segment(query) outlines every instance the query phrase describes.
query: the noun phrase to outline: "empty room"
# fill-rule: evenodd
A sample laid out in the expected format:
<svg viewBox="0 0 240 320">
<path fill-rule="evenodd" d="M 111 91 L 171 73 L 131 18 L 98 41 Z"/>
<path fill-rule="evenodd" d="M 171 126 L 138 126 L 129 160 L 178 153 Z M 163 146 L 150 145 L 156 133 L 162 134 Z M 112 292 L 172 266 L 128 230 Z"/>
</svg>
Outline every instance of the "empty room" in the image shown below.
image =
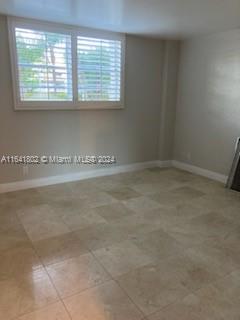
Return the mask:
<svg viewBox="0 0 240 320">
<path fill-rule="evenodd" d="M 240 0 L 0 0 L 0 320 L 240 320 Z"/>
</svg>

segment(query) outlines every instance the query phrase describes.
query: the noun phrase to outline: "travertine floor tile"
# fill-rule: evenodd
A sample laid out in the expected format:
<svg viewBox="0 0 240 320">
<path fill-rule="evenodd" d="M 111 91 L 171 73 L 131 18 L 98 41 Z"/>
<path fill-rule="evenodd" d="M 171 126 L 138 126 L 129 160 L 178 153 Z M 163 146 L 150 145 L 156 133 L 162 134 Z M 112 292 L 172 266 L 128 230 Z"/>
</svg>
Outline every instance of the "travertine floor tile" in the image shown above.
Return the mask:
<svg viewBox="0 0 240 320">
<path fill-rule="evenodd" d="M 217 314 L 224 319 L 237 320 L 239 319 L 240 309 L 240 271 L 236 271 L 215 283 L 205 287 L 196 292 L 196 294 L 200 300 L 202 304 L 203 304 L 207 307 L 211 307 L 214 311 Z"/>
<path fill-rule="evenodd" d="M 74 197 L 80 198 L 83 199 L 89 198 L 95 195 L 97 193 L 102 191 L 96 186 L 95 181 L 97 179 L 87 179 L 89 180 L 85 180 L 73 182 L 70 183 L 70 187 L 73 193 Z M 101 179 L 100 177 L 99 179 Z"/>
<path fill-rule="evenodd" d="M 220 209 L 225 208 L 229 206 L 231 206 L 232 201 L 231 198 L 227 197 L 223 197 L 223 195 L 217 195 L 209 194 L 202 197 L 196 198 L 192 200 L 192 204 L 201 208 L 206 208 L 212 211 L 216 211 L 216 212 Z"/>
<path fill-rule="evenodd" d="M 29 245 L 30 242 L 28 237 L 23 227 L 18 225 L 15 226 L 4 230 L 1 230 L 0 233 L 0 252 L 4 250 L 26 245 Z"/>
<path fill-rule="evenodd" d="M 100 191 L 98 192 L 94 193 L 89 196 L 86 197 L 87 204 L 89 208 L 95 208 L 101 206 L 110 204 L 115 203 L 118 201 L 110 195 L 110 194 L 106 193 L 108 192 Z"/>
<path fill-rule="evenodd" d="M 42 265 L 38 257 L 35 252 L 31 246 L 25 246 L 21 247 L 18 247 L 0 252 L 0 279 L 4 279 L 16 276 L 23 275 L 21 274 L 32 272 L 42 267 Z"/>
<path fill-rule="evenodd" d="M 235 224 L 240 225 L 240 207 L 238 206 L 233 206 L 235 205 L 231 206 L 221 209 L 217 210 L 219 211 L 217 212 L 221 214 L 228 219 L 230 219 L 235 223 L 233 224 L 237 225 Z"/>
<path fill-rule="evenodd" d="M 117 228 L 117 226 L 120 230 L 122 227 L 123 233 L 125 233 L 126 234 L 128 239 L 131 239 L 136 237 L 153 231 L 159 229 L 162 224 L 161 216 L 160 216 L 158 211 L 156 210 L 148 210 L 150 211 L 145 211 L 134 214 L 127 217 L 125 217 L 117 221 L 110 222 L 109 225 L 114 228 Z"/>
<path fill-rule="evenodd" d="M 93 209 L 89 208 L 84 208 L 86 209 L 82 209 L 79 213 L 69 210 L 62 210 L 58 212 L 60 219 L 65 223 L 68 228 L 72 231 L 88 227 L 95 224 L 102 223 L 106 222 L 106 221 L 103 217 L 98 214 L 94 208 Z"/>
<path fill-rule="evenodd" d="M 168 174 L 170 178 L 172 174 L 172 180 L 179 182 L 192 184 L 190 183 L 193 181 L 195 181 L 196 177 L 197 176 L 193 174 L 182 170 L 171 168 L 168 173 Z"/>
<path fill-rule="evenodd" d="M 204 193 L 196 189 L 186 186 L 187 187 L 182 187 L 174 189 L 170 191 L 165 191 L 149 195 L 149 197 L 153 200 L 157 202 L 162 206 L 175 207 L 179 205 L 185 204 L 193 200 L 194 199 L 198 199 L 204 196 Z"/>
<path fill-rule="evenodd" d="M 118 200 L 126 200 L 136 198 L 137 198 L 141 195 L 139 193 L 128 187 L 120 187 L 122 188 L 117 188 L 107 192 L 114 198 Z"/>
<path fill-rule="evenodd" d="M 240 193 L 225 189 L 223 185 L 214 181 L 176 169 L 154 168 L 41 188 L 0 194 L 0 319 L 9 320 L 70 320 L 69 312 L 74 320 L 167 320 L 239 320 L 240 308 L 240 217 Z M 68 307 L 69 314 L 59 300 L 60 295 Z"/>
<path fill-rule="evenodd" d="M 225 185 L 216 181 L 212 180 L 202 177 L 196 176 L 196 178 L 190 183 L 191 187 L 192 187 L 201 191 L 207 194 L 218 195 L 216 194 L 226 193 L 226 190 Z"/>
<path fill-rule="evenodd" d="M 205 241 L 208 237 L 211 237 L 211 235 L 202 234 L 201 232 L 196 232 L 196 230 L 189 228 L 189 227 L 186 222 L 182 222 L 177 224 L 175 223 L 170 224 L 165 221 L 165 223 L 163 227 L 162 227 L 164 231 L 181 244 L 184 248 L 190 248 L 198 245 Z"/>
<path fill-rule="evenodd" d="M 135 245 L 129 241 L 125 241 L 119 243 L 112 246 L 93 251 L 93 253 L 101 263 L 113 277 L 126 273 L 131 270 L 151 263 L 153 260 L 143 252 Z"/>
<path fill-rule="evenodd" d="M 66 297 L 80 292 L 88 288 L 95 286 L 104 282 L 110 278 L 109 276 L 103 268 L 93 256 L 89 253 L 68 260 L 65 260 L 59 263 L 51 265 L 47 267 L 47 271 L 51 278 L 61 297 Z"/>
<path fill-rule="evenodd" d="M 169 306 L 164 308 L 159 312 L 155 313 L 147 318 L 149 320 L 222 320 L 224 319 L 213 311 L 210 306 L 203 304 L 197 296 L 192 293 L 183 299 Z"/>
<path fill-rule="evenodd" d="M 175 181 L 170 180 L 165 178 L 166 179 L 161 179 L 160 181 L 151 183 L 143 183 L 131 185 L 131 188 L 137 192 L 143 195 L 149 195 L 161 192 L 164 192 L 169 191 L 175 188 L 179 187 L 183 185 L 182 183 L 178 183 Z"/>
<path fill-rule="evenodd" d="M 74 257 L 79 256 L 89 251 L 86 246 L 75 234 L 71 232 L 55 237 L 33 242 L 33 245 L 36 251 L 42 262 L 46 265 L 57 263 L 64 260 Z"/>
<path fill-rule="evenodd" d="M 148 210 L 159 208 L 161 206 L 155 201 L 154 201 L 147 197 L 141 196 L 143 197 L 140 197 L 124 201 L 123 202 L 128 208 L 136 212 L 137 213 Z"/>
<path fill-rule="evenodd" d="M 103 217 L 106 221 L 110 222 L 119 220 L 119 219 L 133 215 L 135 212 L 127 208 L 123 203 L 119 202 L 120 203 L 116 203 L 109 205 L 102 206 L 95 208 L 96 213 Z"/>
<path fill-rule="evenodd" d="M 189 225 L 192 229 L 193 230 L 201 232 L 203 234 L 205 233 L 214 236 L 214 235 L 218 236 L 220 233 L 223 237 L 224 236 L 233 230 L 236 226 L 233 221 L 222 216 L 218 213 L 213 212 L 209 212 L 209 213 L 193 218 L 190 220 Z"/>
<path fill-rule="evenodd" d="M 10 192 L 6 194 L 6 199 L 9 205 L 9 208 L 15 209 L 16 210 L 21 207 L 22 208 L 26 208 L 43 204 L 44 203 L 44 199 L 40 196 L 37 190 L 38 189 L 28 189 L 26 190 L 22 190 L 14 192 Z"/>
<path fill-rule="evenodd" d="M 159 261 L 158 266 L 159 269 L 170 277 L 172 275 L 177 275 L 178 280 L 180 281 L 182 285 L 190 291 L 194 292 L 204 286 L 217 281 L 221 277 L 213 271 L 208 269 L 205 265 L 195 261 L 188 256 L 183 253 L 179 254 Z"/>
<path fill-rule="evenodd" d="M 161 209 L 161 215 L 163 219 L 162 219 L 164 224 L 165 220 L 167 223 L 170 219 L 170 226 L 172 225 L 176 225 L 175 221 L 172 219 L 176 218 L 176 222 L 180 222 L 185 221 L 192 218 L 200 216 L 204 214 L 209 213 L 209 209 L 200 208 L 193 206 L 190 201 L 190 203 L 180 204 L 172 208 L 168 208 L 168 206 L 165 207 L 165 210 Z"/>
<path fill-rule="evenodd" d="M 8 320 L 12 320 L 24 314 L 29 313 L 35 310 L 39 309 L 57 301 L 58 301 L 58 297 L 56 291 L 50 281 L 48 276 L 44 270 L 38 270 L 21 277 L 13 278 L 6 280 L 0 281 L 0 319 Z"/>
<path fill-rule="evenodd" d="M 9 192 L 2 194 L 1 195 L 1 200 L 3 200 L 3 198 L 6 200 L 12 201 L 17 200 L 24 200 L 28 199 L 33 198 L 38 195 L 36 194 L 38 193 L 37 188 L 31 188 L 33 189 L 21 190 L 17 191 Z"/>
<path fill-rule="evenodd" d="M 76 197 L 77 196 L 64 196 L 60 198 L 56 199 L 50 203 L 50 204 L 56 215 L 60 215 L 67 212 L 73 214 L 78 214 L 85 210 L 87 209 L 85 208 L 89 208 L 88 203 L 88 202 L 84 197 L 84 199 Z"/>
<path fill-rule="evenodd" d="M 46 202 L 50 201 L 50 202 L 67 197 L 71 197 L 73 193 L 71 189 L 71 184 L 69 183 L 61 183 L 63 184 L 59 184 L 42 187 L 36 188 L 36 190 L 41 198 Z"/>
<path fill-rule="evenodd" d="M 103 248 L 128 239 L 132 235 L 133 231 L 133 227 L 119 224 L 112 224 L 102 223 L 97 225 L 76 231 L 75 232 L 76 236 L 84 243 L 85 243 L 88 249 L 93 250 Z"/>
<path fill-rule="evenodd" d="M 157 168 L 153 170 L 145 169 L 147 170 L 142 170 L 137 173 L 138 177 L 141 177 L 143 183 L 160 183 L 164 182 L 165 183 L 167 179 L 170 182 L 176 183 L 176 185 L 182 184 L 182 181 L 176 181 L 176 178 L 179 174 L 180 173 L 175 171 L 175 172 L 171 169 L 166 169 L 159 168 L 162 170 L 157 170 Z M 137 182 L 137 184 L 141 183 L 141 181 L 139 182 Z"/>
<path fill-rule="evenodd" d="M 17 216 L 16 213 L 11 210 L 4 210 L 2 211 L 0 207 L 0 232 L 4 231 L 13 230 L 23 229 Z"/>
<path fill-rule="evenodd" d="M 178 219 L 177 223 L 172 223 L 164 224 L 163 227 L 164 230 L 173 237 L 179 242 L 183 244 L 184 246 L 189 247 L 197 245 L 207 240 L 220 240 L 226 238 L 228 234 L 232 233 L 235 227 L 231 220 L 224 217 L 217 213 L 213 212 L 209 212 L 189 219 Z M 167 217 L 165 221 L 169 221 Z"/>
<path fill-rule="evenodd" d="M 47 307 L 42 309 L 25 315 L 18 318 L 17 320 L 71 320 L 62 302 L 58 302 L 53 304 L 52 304 Z"/>
<path fill-rule="evenodd" d="M 169 273 L 162 270 L 157 265 L 153 265 L 136 269 L 128 273 L 117 278 L 117 280 L 122 288 L 124 289 L 134 302 L 144 313 L 146 315 L 153 313 L 183 297 L 187 295 L 189 292 L 181 283 L 177 274 L 173 274 L 169 275 Z"/>
<path fill-rule="evenodd" d="M 103 191 L 110 191 L 119 188 L 126 187 L 126 185 L 117 179 L 116 180 L 116 175 L 112 175 L 114 176 L 97 177 L 99 178 L 92 179 L 94 186 Z"/>
<path fill-rule="evenodd" d="M 152 232 L 147 233 L 147 234 L 136 237 L 133 241 L 141 251 L 146 253 L 149 256 L 156 262 L 167 257 L 176 255 L 184 249 L 181 246 L 176 240 L 160 229 Z"/>
<path fill-rule="evenodd" d="M 225 296 L 234 304 L 239 306 L 240 308 L 240 269 L 237 269 L 227 276 L 214 283 L 215 288 L 216 288 Z"/>
<path fill-rule="evenodd" d="M 114 176 L 115 180 L 122 184 L 126 186 L 130 186 L 134 184 L 141 183 L 142 183 L 146 180 L 145 179 L 143 171 L 134 171 L 136 172 L 121 173 Z M 149 178 L 150 178 L 149 174 L 148 177 Z"/>
<path fill-rule="evenodd" d="M 204 265 L 209 271 L 217 275 L 222 276 L 226 275 L 233 271 L 239 267 L 234 254 L 228 249 L 221 246 L 221 243 L 216 242 L 210 243 L 212 242 L 203 242 L 202 244 L 186 250 L 186 254 L 196 263 L 200 265 Z"/>
<path fill-rule="evenodd" d="M 182 197 L 185 200 L 190 200 L 204 196 L 205 194 L 204 192 L 200 191 L 189 186 L 184 186 L 172 190 L 172 192 L 174 195 L 178 195 Z"/>
<path fill-rule="evenodd" d="M 138 320 L 144 319 L 141 313 L 134 305 L 126 295 L 113 280 L 102 285 L 89 290 L 84 291 L 84 292 L 64 300 L 64 302 L 71 316 L 72 320 Z"/>
<path fill-rule="evenodd" d="M 145 210 L 136 214 L 136 215 L 126 218 L 122 219 L 120 222 L 121 225 L 128 224 L 134 225 L 136 226 L 136 230 L 138 234 L 143 233 L 147 233 L 156 230 L 160 229 L 158 228 L 165 229 L 166 227 L 166 230 L 170 228 L 170 229 L 186 220 L 186 218 L 182 217 L 179 216 L 176 212 L 175 208 L 171 208 L 162 206 L 162 207 L 156 209 L 150 210 Z"/>
<path fill-rule="evenodd" d="M 56 236 L 66 233 L 70 231 L 66 225 L 49 205 L 41 205 L 43 206 L 38 206 L 30 208 L 26 210 L 19 210 L 18 215 L 29 237 L 33 241 L 35 241 Z"/>
<path fill-rule="evenodd" d="M 214 245 L 216 246 L 225 252 L 229 254 L 227 255 L 240 266 L 240 227 L 237 226 L 237 227 L 227 234 L 224 238 L 218 239 L 214 242 L 212 241 L 209 246 Z"/>
</svg>

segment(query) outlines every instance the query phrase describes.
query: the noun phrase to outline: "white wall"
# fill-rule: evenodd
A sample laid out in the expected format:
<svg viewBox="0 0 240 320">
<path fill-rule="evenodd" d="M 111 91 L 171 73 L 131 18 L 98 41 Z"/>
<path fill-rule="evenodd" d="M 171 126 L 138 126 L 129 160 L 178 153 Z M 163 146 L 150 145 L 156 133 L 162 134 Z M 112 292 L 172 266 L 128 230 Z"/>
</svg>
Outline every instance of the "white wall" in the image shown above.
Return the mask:
<svg viewBox="0 0 240 320">
<path fill-rule="evenodd" d="M 131 36 L 126 37 L 126 61 L 125 110 L 77 111 L 13 111 L 12 86 L 10 67 L 8 44 L 6 17 L 0 15 L 0 150 L 0 155 L 6 154 L 27 155 L 101 155 L 108 154 L 117 156 L 118 165 L 155 160 L 166 157 L 163 154 L 159 155 L 159 129 L 161 109 L 161 96 L 163 61 L 165 43 L 164 41 Z M 30 166 L 28 176 L 23 176 L 23 167 L 18 165 L 0 165 L 0 183 L 64 174 L 86 169 L 86 167 L 46 165 L 38 166 Z"/>
<path fill-rule="evenodd" d="M 183 42 L 181 50 L 180 66 L 178 88 L 178 99 L 176 117 L 174 159 L 181 161 L 206 169 L 227 175 L 231 166 L 236 138 L 240 135 L 240 30 L 234 30 L 230 31 Z"/>
</svg>

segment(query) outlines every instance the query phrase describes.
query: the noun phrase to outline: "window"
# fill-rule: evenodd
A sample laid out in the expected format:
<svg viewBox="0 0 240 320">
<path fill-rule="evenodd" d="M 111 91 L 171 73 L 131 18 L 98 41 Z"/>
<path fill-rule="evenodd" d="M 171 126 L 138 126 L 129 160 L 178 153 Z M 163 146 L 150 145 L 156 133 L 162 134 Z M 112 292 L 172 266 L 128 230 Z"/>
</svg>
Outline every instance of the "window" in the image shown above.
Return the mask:
<svg viewBox="0 0 240 320">
<path fill-rule="evenodd" d="M 119 41 L 104 40 L 84 37 L 78 37 L 77 43 L 78 57 L 78 96 L 80 101 L 119 101 L 120 99 L 121 64 L 121 42 Z"/>
<path fill-rule="evenodd" d="M 72 72 L 71 49 L 71 36 L 57 33 L 51 33 L 25 29 L 15 28 L 18 69 L 20 97 L 21 101 L 71 101 L 73 97 L 72 92 Z"/>
<path fill-rule="evenodd" d="M 15 110 L 22 110 L 62 109 L 67 110 L 74 109 L 123 108 L 124 51 L 125 40 L 123 35 L 113 33 L 109 33 L 80 28 L 61 28 L 52 24 L 43 24 L 39 22 L 29 22 L 25 19 L 9 18 L 9 29 L 11 54 L 13 77 Z"/>
</svg>

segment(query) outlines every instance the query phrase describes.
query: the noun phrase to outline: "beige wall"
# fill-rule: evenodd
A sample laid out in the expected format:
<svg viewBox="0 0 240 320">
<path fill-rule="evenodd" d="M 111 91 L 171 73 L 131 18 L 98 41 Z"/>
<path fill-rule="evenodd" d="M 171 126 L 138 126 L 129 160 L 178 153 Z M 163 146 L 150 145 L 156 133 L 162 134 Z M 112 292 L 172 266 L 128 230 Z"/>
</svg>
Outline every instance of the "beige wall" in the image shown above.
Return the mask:
<svg viewBox="0 0 240 320">
<path fill-rule="evenodd" d="M 161 107 L 161 95 L 164 48 L 164 41 L 143 38 L 132 36 L 127 36 L 126 43 L 126 61 L 125 110 L 81 111 L 13 111 L 12 87 L 9 56 L 7 30 L 6 17 L 0 16 L 0 147 L 0 154 L 8 154 L 27 155 L 31 154 L 50 155 L 71 155 L 78 154 L 85 155 L 106 154 L 115 155 L 119 164 L 127 164 L 137 162 L 150 161 L 165 157 L 159 154 L 159 131 Z M 87 168 L 64 166 L 30 166 L 28 176 L 23 176 L 23 168 L 17 165 L 13 166 L 0 165 L 0 183 L 70 173 Z"/>
<path fill-rule="evenodd" d="M 240 30 L 233 30 L 231 31 L 187 41 L 182 44 L 180 64 L 179 83 L 179 89 L 176 122 L 174 156 L 175 159 L 223 174 L 228 174 L 233 159 L 234 145 L 237 137 L 240 136 Z"/>
<path fill-rule="evenodd" d="M 6 17 L 0 15 L 0 154 L 15 154 L 19 155 L 30 154 L 50 155 L 97 154 L 111 154 L 117 157 L 118 165 L 159 159 L 166 160 L 174 159 L 227 175 L 232 161 L 235 141 L 240 134 L 240 92 L 239 88 L 240 74 L 240 29 L 185 41 L 181 45 L 180 65 L 178 74 L 179 42 L 157 40 L 131 36 L 126 37 L 126 59 L 125 110 L 85 111 L 32 111 L 13 112 L 12 88 L 8 44 Z M 70 173 L 90 168 L 75 166 L 30 166 L 28 176 L 23 176 L 23 167 L 0 165 L 0 183 Z M 176 108 L 176 91 L 178 86 L 178 95 Z"/>
<path fill-rule="evenodd" d="M 175 128 L 176 107 L 178 71 L 179 65 L 180 43 L 179 41 L 166 41 L 165 46 L 163 62 L 162 83 L 162 87 L 160 123 L 159 140 L 159 159 L 164 161 L 173 159 L 174 132 Z"/>
</svg>

